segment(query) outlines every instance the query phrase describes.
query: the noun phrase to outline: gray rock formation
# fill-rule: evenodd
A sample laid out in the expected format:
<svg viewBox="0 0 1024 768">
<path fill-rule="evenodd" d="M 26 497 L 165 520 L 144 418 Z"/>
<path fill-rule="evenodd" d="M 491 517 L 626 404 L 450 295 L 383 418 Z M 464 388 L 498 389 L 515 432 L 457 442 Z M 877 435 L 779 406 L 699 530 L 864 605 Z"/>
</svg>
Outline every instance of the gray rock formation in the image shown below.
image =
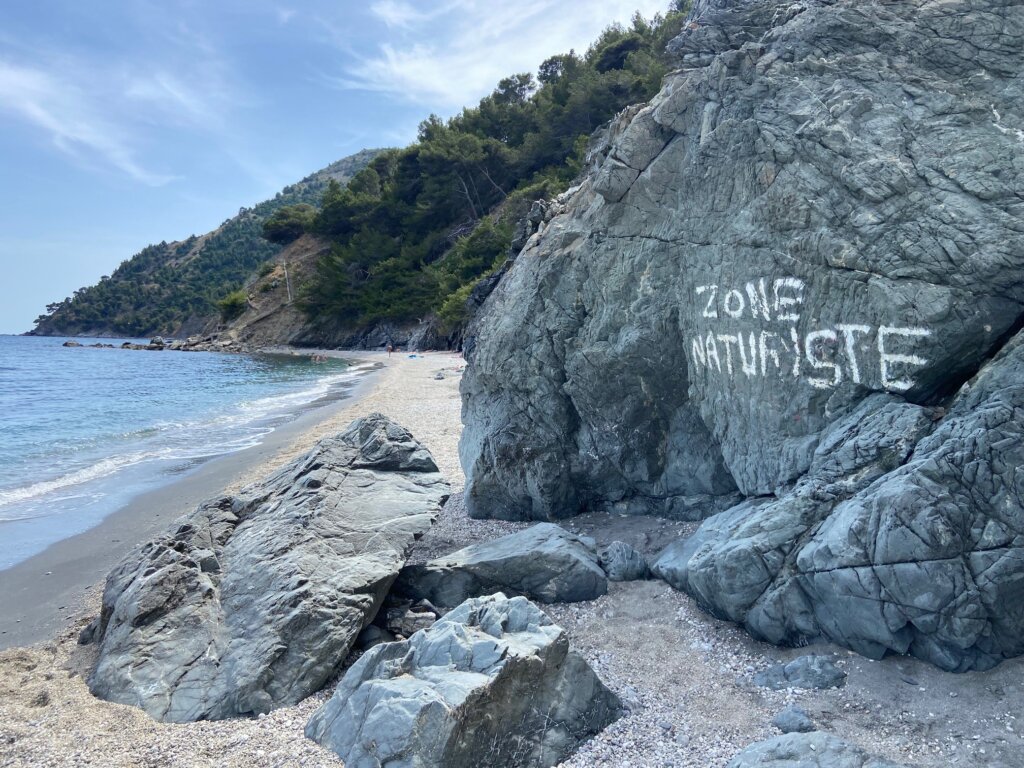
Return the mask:
<svg viewBox="0 0 1024 768">
<path fill-rule="evenodd" d="M 593 600 L 607 592 L 607 576 L 599 565 L 595 546 L 592 541 L 578 536 L 554 524 L 538 524 L 527 529 L 490 541 L 470 546 L 424 564 L 404 566 L 394 587 L 396 595 L 418 600 L 426 600 L 442 609 L 453 608 L 469 598 L 499 592 L 520 595 L 545 603 Z"/>
<path fill-rule="evenodd" d="M 872 656 L 908 652 L 951 670 L 984 668 L 1024 651 L 1024 612 L 1019 611 L 1024 571 L 1022 492 L 1015 468 L 1021 462 L 1021 361 L 1007 344 L 1024 319 L 1024 5 L 997 0 L 904 0 L 701 0 L 672 48 L 681 63 L 652 102 L 625 111 L 591 156 L 594 168 L 558 215 L 543 223 L 487 300 L 468 338 L 469 366 L 462 382 L 466 426 L 460 448 L 467 475 L 466 505 L 473 516 L 553 520 L 590 509 L 697 519 L 727 509 L 662 557 L 653 569 L 718 615 L 743 623 L 757 636 L 782 644 L 828 639 Z"/>
<path fill-rule="evenodd" d="M 569 649 L 566 633 L 524 597 L 508 598 L 501 594 L 468 600 L 431 627 L 405 641 L 374 647 L 348 670 L 331 699 L 312 716 L 305 735 L 337 753 L 350 768 L 473 768 L 481 765 L 538 768 L 556 765 L 585 740 L 619 717 L 621 705 L 582 658 Z"/>
<path fill-rule="evenodd" d="M 605 571 L 609 581 L 628 581 L 644 579 L 648 577 L 650 573 L 647 562 L 643 555 L 631 546 L 621 541 L 614 541 L 606 546 L 600 548 L 598 554 L 600 567 Z"/>
<path fill-rule="evenodd" d="M 745 749 L 730 761 L 727 768 L 907 768 L 896 763 L 869 754 L 858 747 L 829 734 L 821 732 L 785 734 L 753 745 Z"/>
<path fill-rule="evenodd" d="M 97 665 L 88 681 L 91 691 L 101 698 L 140 707 L 158 720 L 177 722 L 255 714 L 296 702 L 319 689 L 337 671 L 360 631 L 373 619 L 414 540 L 429 528 L 449 490 L 429 453 L 402 427 L 377 414 L 353 422 L 341 435 L 324 439 L 310 452 L 261 483 L 246 487 L 236 496 L 209 501 L 178 521 L 172 530 L 135 550 L 108 576 L 97 634 L 101 643 Z"/>
<path fill-rule="evenodd" d="M 814 654 L 799 657 L 788 663 L 776 665 L 754 676 L 754 683 L 759 686 L 779 690 L 788 688 L 811 689 L 823 689 L 845 686 L 847 675 L 837 667 L 831 658 Z"/>
<path fill-rule="evenodd" d="M 807 712 L 800 708 L 795 706 L 789 706 L 776 715 L 772 720 L 772 724 L 784 734 L 793 733 L 805 733 L 814 731 L 815 727 Z"/>
</svg>

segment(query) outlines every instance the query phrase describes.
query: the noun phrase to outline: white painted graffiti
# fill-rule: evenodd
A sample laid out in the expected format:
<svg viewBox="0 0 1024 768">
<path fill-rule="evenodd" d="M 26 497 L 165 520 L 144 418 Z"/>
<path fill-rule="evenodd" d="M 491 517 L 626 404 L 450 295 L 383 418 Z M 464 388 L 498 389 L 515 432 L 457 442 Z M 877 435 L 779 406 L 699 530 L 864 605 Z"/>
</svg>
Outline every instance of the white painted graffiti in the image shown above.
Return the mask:
<svg viewBox="0 0 1024 768">
<path fill-rule="evenodd" d="M 813 387 L 823 389 L 835 388 L 847 381 L 857 384 L 873 385 L 876 381 L 885 390 L 904 392 L 914 388 L 913 370 L 927 364 L 928 360 L 915 353 L 915 344 L 932 335 L 929 329 L 917 327 L 879 326 L 855 323 L 842 323 L 801 333 L 796 326 L 800 319 L 805 297 L 805 282 L 788 277 L 771 280 L 764 278 L 726 289 L 714 284 L 696 286 L 703 317 L 712 320 L 751 320 L 788 325 L 790 327 L 723 332 L 711 330 L 693 337 L 690 346 L 691 362 L 696 369 L 729 376 L 761 377 L 784 376 L 803 379 Z"/>
</svg>

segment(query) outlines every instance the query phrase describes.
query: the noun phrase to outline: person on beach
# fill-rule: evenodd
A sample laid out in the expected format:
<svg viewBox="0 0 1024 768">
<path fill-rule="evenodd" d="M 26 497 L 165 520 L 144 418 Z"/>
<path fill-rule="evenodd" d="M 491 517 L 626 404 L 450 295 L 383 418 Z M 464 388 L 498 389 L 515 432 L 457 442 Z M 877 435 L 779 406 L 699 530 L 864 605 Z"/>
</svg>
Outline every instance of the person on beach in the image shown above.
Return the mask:
<svg viewBox="0 0 1024 768">
<path fill-rule="evenodd" d="M 389 343 L 386 348 L 389 358 L 390 358 L 393 351 L 393 345 Z"/>
</svg>

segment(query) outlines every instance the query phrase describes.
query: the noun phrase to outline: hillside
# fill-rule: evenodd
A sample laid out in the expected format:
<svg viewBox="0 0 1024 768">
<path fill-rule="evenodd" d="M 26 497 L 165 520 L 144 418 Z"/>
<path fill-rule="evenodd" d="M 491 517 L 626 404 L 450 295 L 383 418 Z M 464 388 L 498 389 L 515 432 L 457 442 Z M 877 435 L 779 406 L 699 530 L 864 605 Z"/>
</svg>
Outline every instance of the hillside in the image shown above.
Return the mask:
<svg viewBox="0 0 1024 768">
<path fill-rule="evenodd" d="M 381 151 L 346 184 L 328 184 L 318 210 L 282 207 L 269 222 L 264 235 L 289 246 L 270 263 L 264 263 L 224 303 L 223 321 L 186 329 L 200 331 L 199 347 L 249 349 L 278 344 L 338 348 L 379 348 L 389 343 L 407 349 L 458 348 L 468 318 L 532 234 L 560 207 L 560 197 L 601 153 L 603 127 L 625 109 L 651 99 L 675 61 L 665 45 L 679 33 L 689 2 L 682 1 L 648 20 L 637 13 L 629 26 L 610 25 L 585 52 L 553 55 L 541 63 L 537 73 L 515 73 L 499 81 L 491 94 L 446 121 L 432 114 L 420 124 L 417 141 L 404 148 Z M 291 295 L 284 277 L 284 263 L 291 265 Z"/>
<path fill-rule="evenodd" d="M 587 166 L 595 132 L 629 106 L 646 102 L 657 93 L 663 78 L 677 63 L 665 46 L 682 28 L 689 0 L 677 0 L 649 20 L 636 13 L 629 25 L 609 25 L 585 51 L 556 54 L 541 62 L 536 73 L 514 73 L 500 80 L 491 94 L 446 121 L 433 114 L 420 124 L 417 141 L 404 149 L 382 152 L 344 188 L 328 189 L 320 210 L 305 230 L 331 242 L 299 300 L 310 321 L 310 338 L 332 345 L 347 337 L 348 328 L 399 327 L 435 319 L 437 332 L 457 344 L 468 316 L 467 301 L 515 256 L 550 204 L 534 205 L 540 200 L 552 200 L 570 188 Z"/>
<path fill-rule="evenodd" d="M 265 262 L 277 255 L 282 248 L 262 238 L 262 223 L 277 210 L 287 205 L 318 204 L 332 179 L 343 185 L 375 156 L 380 150 L 364 150 L 336 162 L 296 183 L 285 188 L 272 199 L 242 210 L 212 232 L 181 241 L 151 245 L 124 262 L 109 277 L 105 276 L 95 285 L 81 289 L 64 301 L 49 305 L 48 314 L 38 317 L 33 335 L 109 335 L 118 336 L 181 335 L 200 330 L 219 314 L 215 303 L 237 288 Z"/>
<path fill-rule="evenodd" d="M 449 119 L 431 115 L 420 124 L 417 141 L 404 148 L 363 153 L 334 166 L 233 219 L 208 236 L 149 247 L 96 286 L 80 291 L 38 320 L 36 334 L 203 336 L 203 343 L 232 342 L 336 347 L 459 346 L 470 311 L 550 211 L 551 201 L 570 188 L 591 161 L 595 132 L 626 108 L 650 100 L 675 62 L 665 45 L 679 33 L 689 2 L 678 0 L 649 20 L 636 13 L 629 26 L 611 24 L 582 54 L 573 51 L 548 57 L 534 73 L 514 73 L 500 80 L 492 93 Z M 296 263 L 289 296 L 281 293 L 276 273 L 289 258 Z M 307 238 L 292 257 L 280 249 L 301 237 Z"/>
</svg>

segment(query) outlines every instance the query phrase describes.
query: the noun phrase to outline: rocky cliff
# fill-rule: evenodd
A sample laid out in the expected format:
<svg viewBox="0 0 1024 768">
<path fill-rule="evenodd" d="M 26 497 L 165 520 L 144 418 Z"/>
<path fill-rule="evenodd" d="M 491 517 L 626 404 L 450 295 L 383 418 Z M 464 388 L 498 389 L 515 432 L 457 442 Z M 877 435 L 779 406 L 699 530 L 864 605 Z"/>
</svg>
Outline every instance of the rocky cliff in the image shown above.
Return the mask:
<svg viewBox="0 0 1024 768">
<path fill-rule="evenodd" d="M 653 101 L 620 114 L 592 155 L 592 170 L 578 189 L 541 225 L 486 302 L 467 340 L 470 362 L 463 384 L 465 431 L 461 447 L 470 513 L 479 517 L 551 520 L 591 508 L 699 519 L 710 516 L 694 539 L 667 552 L 660 572 L 712 611 L 778 643 L 827 638 L 872 656 L 906 651 L 949 669 L 983 668 L 1024 651 L 1024 489 L 1021 478 L 1024 388 L 1019 330 L 1024 312 L 1024 78 L 1024 5 L 1006 0 L 802 0 L 698 0 L 682 34 L 669 44 L 680 64 Z"/>
</svg>

